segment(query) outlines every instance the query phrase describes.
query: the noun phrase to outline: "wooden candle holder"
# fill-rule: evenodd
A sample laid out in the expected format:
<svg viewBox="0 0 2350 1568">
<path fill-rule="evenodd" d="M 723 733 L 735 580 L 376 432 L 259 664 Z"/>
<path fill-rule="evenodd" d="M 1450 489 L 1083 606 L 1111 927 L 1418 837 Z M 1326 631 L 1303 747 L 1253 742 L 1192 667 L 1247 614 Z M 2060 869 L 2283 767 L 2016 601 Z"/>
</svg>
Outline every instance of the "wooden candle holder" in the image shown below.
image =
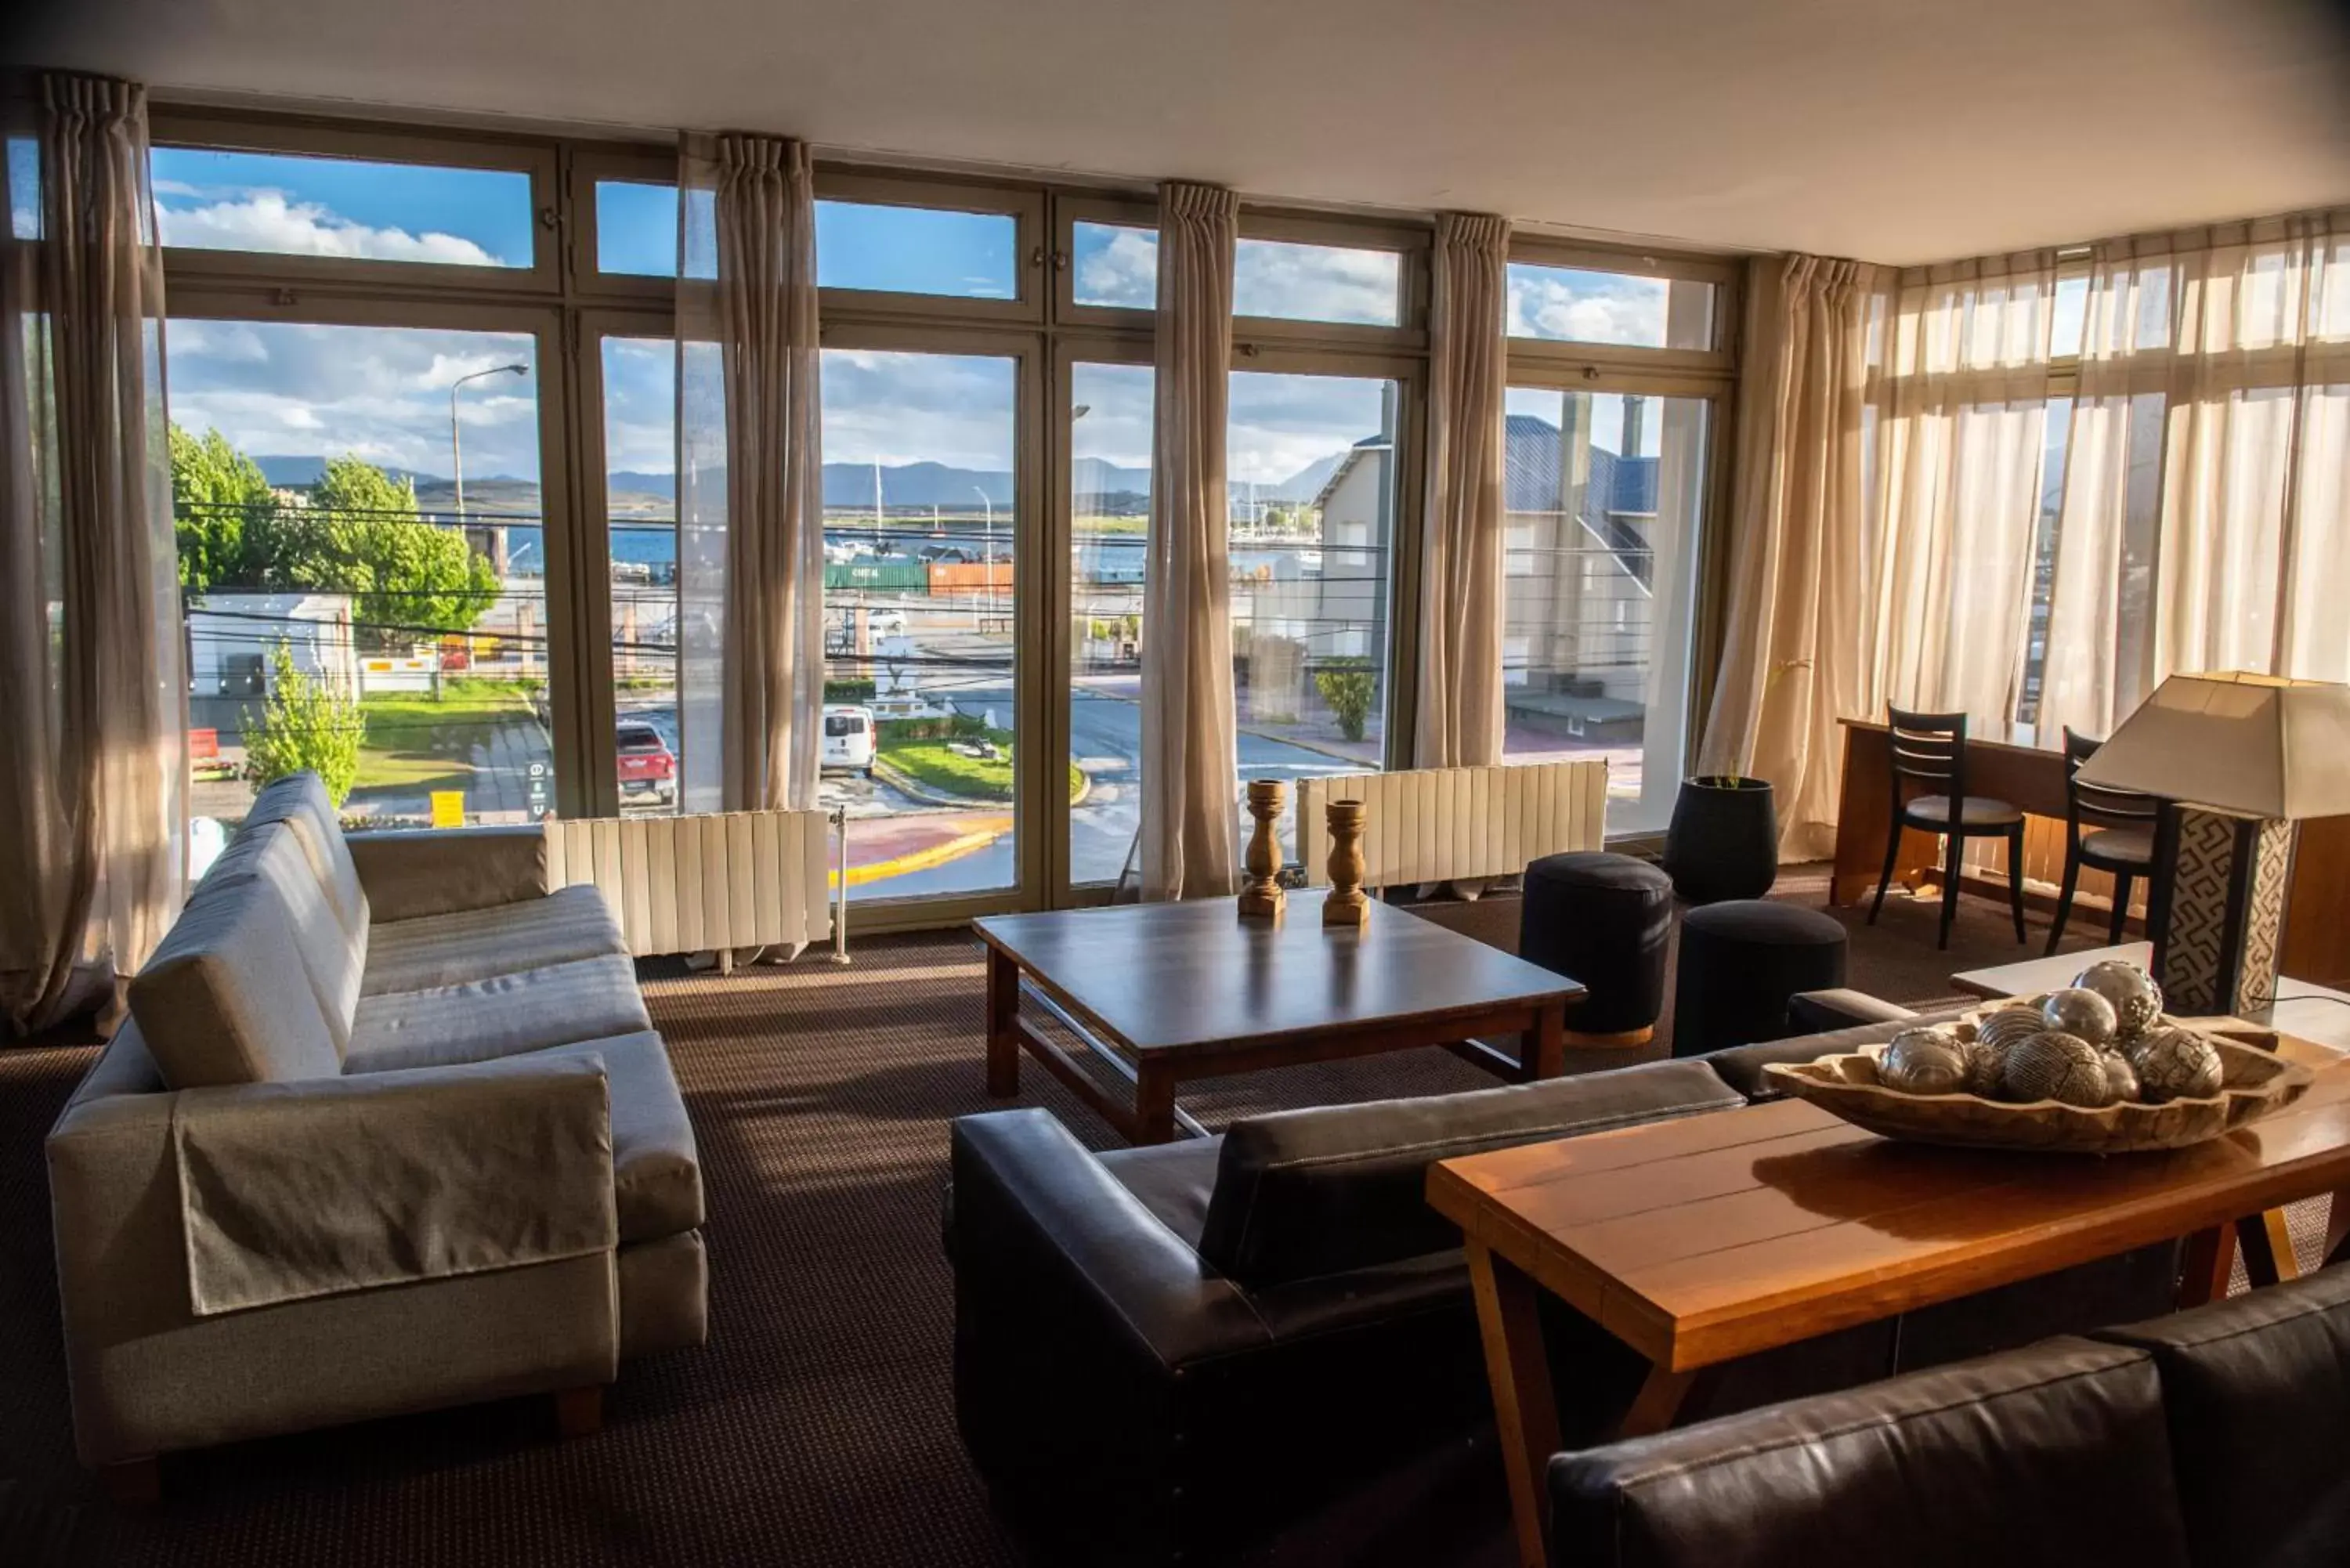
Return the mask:
<svg viewBox="0 0 2350 1568">
<path fill-rule="evenodd" d="M 1278 919 L 1285 910 L 1286 896 L 1278 880 L 1283 860 L 1276 823 L 1286 801 L 1286 785 L 1279 780 L 1252 780 L 1246 786 L 1247 809 L 1256 824 L 1245 853 L 1244 866 L 1247 874 L 1238 898 L 1238 913 L 1243 919 Z"/>
<path fill-rule="evenodd" d="M 1323 906 L 1323 922 L 1326 927 L 1362 927 L 1367 919 L 1368 898 L 1361 885 L 1367 866 L 1360 844 L 1367 810 L 1364 801 L 1333 801 L 1326 803 L 1326 820 L 1331 841 L 1326 865 L 1331 886 Z"/>
</svg>

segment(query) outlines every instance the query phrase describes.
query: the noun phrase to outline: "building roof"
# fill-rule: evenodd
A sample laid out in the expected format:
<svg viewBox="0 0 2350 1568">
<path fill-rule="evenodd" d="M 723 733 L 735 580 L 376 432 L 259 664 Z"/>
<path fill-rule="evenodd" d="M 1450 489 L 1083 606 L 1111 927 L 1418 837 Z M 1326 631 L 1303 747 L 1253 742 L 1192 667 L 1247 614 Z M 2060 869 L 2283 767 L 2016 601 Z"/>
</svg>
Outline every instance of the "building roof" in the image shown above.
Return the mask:
<svg viewBox="0 0 2350 1568">
<path fill-rule="evenodd" d="M 1559 510 L 1563 443 L 1558 427 L 1536 416 L 1513 413 L 1505 419 L 1505 511 L 1544 513 Z M 1607 516 L 1652 516 L 1656 511 L 1657 460 L 1651 457 L 1625 457 L 1594 445 L 1589 451 L 1589 483 L 1586 492 L 1585 521 L 1596 525 Z"/>
</svg>

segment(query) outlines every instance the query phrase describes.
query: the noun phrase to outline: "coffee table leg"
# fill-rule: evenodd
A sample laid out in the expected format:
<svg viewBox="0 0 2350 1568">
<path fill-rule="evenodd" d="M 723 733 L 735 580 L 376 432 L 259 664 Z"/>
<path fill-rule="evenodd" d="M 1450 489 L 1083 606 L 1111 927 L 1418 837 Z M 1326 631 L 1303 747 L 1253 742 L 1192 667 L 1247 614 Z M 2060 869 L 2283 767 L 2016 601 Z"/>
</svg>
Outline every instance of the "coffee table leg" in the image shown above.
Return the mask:
<svg viewBox="0 0 2350 1568">
<path fill-rule="evenodd" d="M 1667 1430 L 1674 1425 L 1681 1411 L 1701 1388 L 1711 1388 L 1718 1368 L 1709 1366 L 1676 1372 L 1652 1366 L 1633 1403 L 1616 1428 L 1617 1438 L 1644 1437 Z"/>
<path fill-rule="evenodd" d="M 2298 1277 L 2298 1265 L 2284 1212 L 2279 1208 L 2238 1221 L 2237 1236 L 2250 1282 L 2256 1287 L 2263 1287 Z"/>
<path fill-rule="evenodd" d="M 1564 1075 L 1565 1005 L 1561 1002 L 1546 1005 L 1540 1010 L 1533 1025 L 1523 1033 L 1520 1052 L 1521 1072 L 1526 1079 L 1535 1081 L 1552 1079 Z"/>
<path fill-rule="evenodd" d="M 1018 1094 L 1020 1039 L 1016 1026 L 1019 992 L 1019 967 L 1014 960 L 998 950 L 989 946 L 986 1001 L 986 1088 L 990 1096 L 1001 1098 Z"/>
<path fill-rule="evenodd" d="M 2325 1235 L 2324 1254 L 2321 1262 L 2329 1265 L 2337 1262 L 2350 1262 L 2350 1188 L 2334 1192 L 2330 1201 L 2329 1221 Z"/>
<path fill-rule="evenodd" d="M 1537 1313 L 1536 1285 L 1526 1274 L 1481 1243 L 1470 1241 L 1466 1249 L 1511 1500 L 1521 1568 L 1544 1568 L 1544 1500 L 1540 1487 L 1550 1459 L 1559 1446 L 1558 1415 Z"/>
<path fill-rule="evenodd" d="M 1147 1063 L 1139 1065 L 1135 1085 L 1136 1145 L 1155 1145 L 1171 1142 L 1175 1137 L 1174 1081 L 1163 1067 Z"/>
<path fill-rule="evenodd" d="M 2231 1223 L 2196 1231 L 2187 1238 L 2183 1252 L 2181 1276 L 2177 1304 L 2181 1310 L 2207 1304 L 2226 1296 L 2234 1261 L 2236 1229 Z"/>
</svg>

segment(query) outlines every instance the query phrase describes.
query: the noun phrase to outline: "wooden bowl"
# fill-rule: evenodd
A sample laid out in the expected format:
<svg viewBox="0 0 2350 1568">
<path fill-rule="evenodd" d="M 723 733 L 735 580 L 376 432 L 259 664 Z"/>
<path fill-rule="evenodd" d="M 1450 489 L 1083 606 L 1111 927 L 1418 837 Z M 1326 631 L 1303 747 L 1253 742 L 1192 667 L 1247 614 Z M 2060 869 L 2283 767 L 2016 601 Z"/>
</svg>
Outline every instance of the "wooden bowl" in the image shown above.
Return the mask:
<svg viewBox="0 0 2350 1568">
<path fill-rule="evenodd" d="M 2091 1110 L 2049 1100 L 2021 1104 L 1995 1101 L 1967 1094 L 1913 1095 L 1888 1088 L 1877 1078 L 1881 1044 L 1800 1064 L 1771 1064 L 1763 1072 L 1777 1087 L 1869 1131 L 1892 1138 L 1959 1147 L 2104 1154 L 2184 1147 L 2221 1136 L 2294 1102 L 2314 1078 L 2308 1069 L 2270 1053 L 2200 1030 L 2218 1051 L 2224 1069 L 2221 1091 L 2213 1096 L 2152 1105 L 2126 1103 Z"/>
</svg>

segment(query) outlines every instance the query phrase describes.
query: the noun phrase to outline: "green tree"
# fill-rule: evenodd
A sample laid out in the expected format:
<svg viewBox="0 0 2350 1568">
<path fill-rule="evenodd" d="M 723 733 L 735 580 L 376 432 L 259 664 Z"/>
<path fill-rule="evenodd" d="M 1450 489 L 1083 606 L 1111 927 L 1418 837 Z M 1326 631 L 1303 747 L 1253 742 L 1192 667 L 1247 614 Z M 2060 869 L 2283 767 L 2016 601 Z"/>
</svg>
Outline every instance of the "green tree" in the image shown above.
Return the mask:
<svg viewBox="0 0 2350 1568">
<path fill-rule="evenodd" d="M 355 783 L 363 732 L 363 719 L 359 701 L 296 667 L 289 641 L 281 638 L 272 651 L 268 690 L 260 713 L 245 713 L 246 778 L 257 787 L 307 768 L 317 773 L 332 803 L 339 809 Z"/>
<path fill-rule="evenodd" d="M 1316 691 L 1336 719 L 1343 735 L 1351 742 L 1364 740 L 1367 720 L 1375 697 L 1374 677 L 1362 660 L 1334 661 L 1314 676 Z"/>
<path fill-rule="evenodd" d="M 257 465 L 214 428 L 199 438 L 174 423 L 168 433 L 180 583 L 196 595 L 218 587 L 245 586 L 252 559 L 247 542 L 276 505 L 273 491 Z"/>
<path fill-rule="evenodd" d="M 380 647 L 411 643 L 421 635 L 468 631 L 498 597 L 500 583 L 491 564 L 473 551 L 462 533 L 423 520 L 411 479 L 394 480 L 381 469 L 352 454 L 329 460 L 315 493 L 313 510 L 322 520 L 321 536 L 301 543 L 343 563 L 340 582 L 318 584 L 356 594 L 355 620 Z"/>
</svg>

